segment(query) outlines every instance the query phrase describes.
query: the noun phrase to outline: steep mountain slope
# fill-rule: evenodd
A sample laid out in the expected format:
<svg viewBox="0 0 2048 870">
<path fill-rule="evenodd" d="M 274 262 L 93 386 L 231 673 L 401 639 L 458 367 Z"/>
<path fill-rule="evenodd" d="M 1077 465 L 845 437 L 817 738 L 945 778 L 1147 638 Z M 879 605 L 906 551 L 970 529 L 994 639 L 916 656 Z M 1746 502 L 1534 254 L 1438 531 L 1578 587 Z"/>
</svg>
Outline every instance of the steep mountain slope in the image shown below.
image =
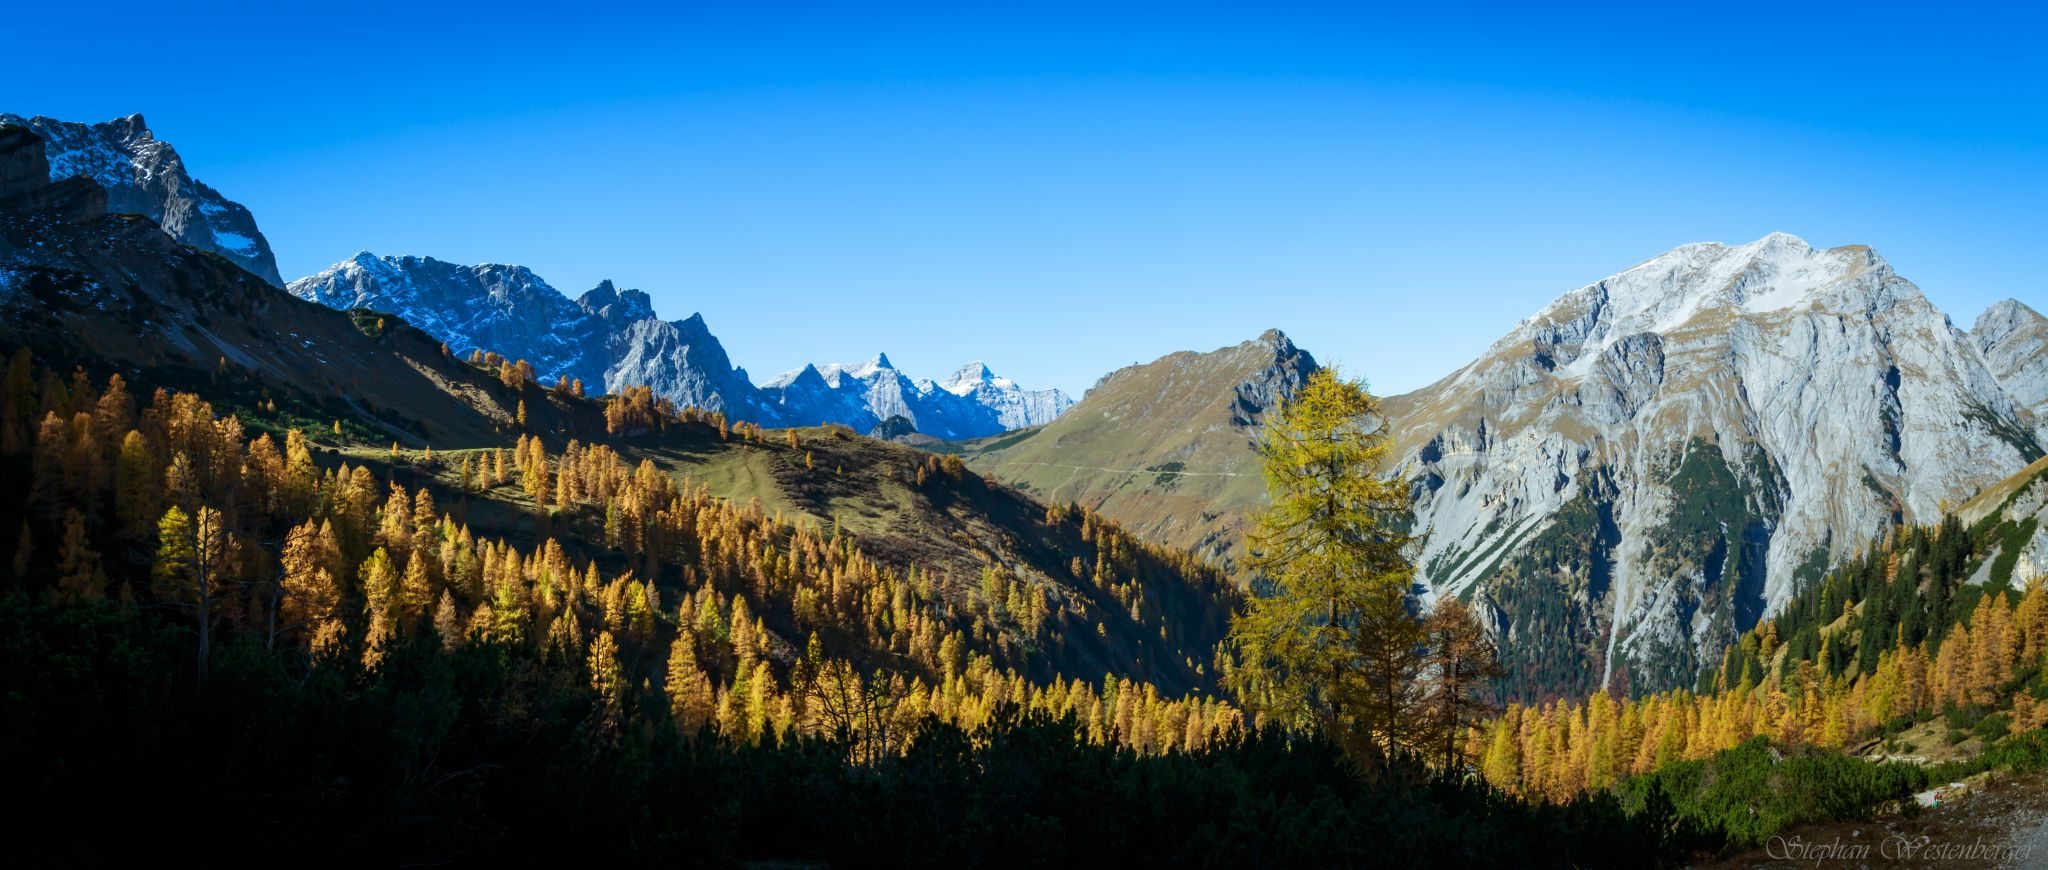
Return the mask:
<svg viewBox="0 0 2048 870">
<path fill-rule="evenodd" d="M 446 342 L 461 356 L 476 348 L 531 362 L 545 381 L 566 377 L 582 380 L 590 392 L 618 392 L 628 387 L 649 386 L 657 396 L 766 425 L 843 424 L 865 432 L 898 415 L 927 435 L 946 439 L 969 438 L 1048 421 L 1071 403 L 1057 391 L 1027 391 L 981 368 L 976 375 L 964 370 L 945 385 L 907 378 L 881 357 L 865 366 L 809 366 L 758 388 L 731 360 L 699 314 L 679 321 L 661 321 L 641 290 L 619 290 L 608 280 L 572 301 L 525 267 L 491 264 L 464 266 L 421 257 L 381 257 L 365 252 L 288 285 L 293 295 L 339 309 L 363 308 L 393 313 Z"/>
<path fill-rule="evenodd" d="M 2040 317 L 2014 302 L 1996 306 L 1965 336 L 1875 253 L 1862 247 L 1817 250 L 1790 236 L 1774 235 L 1745 246 L 1689 245 L 1561 297 L 1461 370 L 1426 389 L 1388 399 L 1402 475 L 1414 481 L 1420 568 L 1433 593 L 1475 598 L 1492 615 L 1520 694 L 1582 693 L 1610 681 L 1639 691 L 1690 684 L 1701 663 L 1831 565 L 1900 523 L 1927 522 L 2040 455 L 2048 434 L 2032 407 L 2048 389 L 2037 347 Z M 1263 500 L 1254 451 L 1256 416 L 1192 412 L 1221 405 L 1243 385 L 1271 378 L 1272 353 L 1247 354 L 1226 365 L 1220 355 L 1183 354 L 1113 375 L 1052 426 L 967 445 L 972 465 L 1056 501 L 1078 500 L 1154 538 L 1229 558 L 1246 514 Z"/>
<path fill-rule="evenodd" d="M 88 178 L 106 189 L 111 212 L 145 215 L 181 243 L 219 254 L 275 286 L 283 286 L 271 249 L 248 209 L 193 178 L 171 144 L 154 138 L 140 113 L 94 125 L 62 121 L 40 116 L 29 118 L 0 113 L 0 124 L 25 127 L 44 140 L 51 182 L 76 176 Z"/>
<path fill-rule="evenodd" d="M 766 399 L 778 409 L 779 419 L 804 426 L 835 422 L 867 433 L 896 417 L 919 433 L 945 440 L 968 439 L 1049 422 L 1073 403 L 1059 390 L 1025 391 L 978 363 L 970 364 L 943 383 L 911 378 L 895 368 L 884 353 L 864 363 L 812 365 L 785 374 L 763 386 Z"/>
<path fill-rule="evenodd" d="M 2048 420 L 2048 318 L 2015 300 L 2007 299 L 1993 305 L 1979 316 L 1969 335 L 1971 342 L 1981 353 L 1990 371 L 2019 403 L 2033 412 L 2037 421 Z"/>
<path fill-rule="evenodd" d="M 0 128 L 0 312 L 0 340 L 26 347 L 61 368 L 82 363 L 97 371 L 112 367 L 134 382 L 171 387 L 209 386 L 227 405 L 246 407 L 273 400 L 299 425 L 324 428 L 337 418 L 351 421 L 355 433 L 371 441 L 445 444 L 496 438 L 513 417 L 517 398 L 503 395 L 495 379 L 442 355 L 438 343 L 419 332 L 292 299 L 223 257 L 186 248 L 145 217 L 107 213 L 105 190 L 80 177 L 49 184 L 40 141 L 22 127 Z"/>
<path fill-rule="evenodd" d="M 1975 584 L 2008 584 L 2019 590 L 2036 578 L 2048 578 L 2048 457 L 2044 457 L 2017 474 L 1988 488 L 1957 510 L 1960 520 L 1974 529 L 1986 529 L 1984 536 L 1991 544 L 1983 564 L 1969 581 Z"/>
<path fill-rule="evenodd" d="M 1542 676 L 1527 688 L 1581 691 L 1621 677 L 1637 690 L 1686 685 L 1701 664 L 1835 560 L 1900 522 L 1927 521 L 2041 455 L 2041 433 L 2032 414 L 2004 390 L 1968 339 L 1875 252 L 1858 246 L 1817 251 L 1791 235 L 1776 234 L 1747 245 L 1691 244 L 1564 296 L 1496 343 L 1478 360 L 1432 386 L 1387 402 L 1406 460 L 1402 472 L 1417 481 L 1417 530 L 1428 535 L 1419 563 L 1437 593 L 1477 597 L 1494 609 L 1511 663 Z"/>
<path fill-rule="evenodd" d="M 997 438 L 971 446 L 971 465 L 1055 503 L 1074 502 L 1096 509 L 1150 539 L 1228 562 L 1239 553 L 1245 514 L 1264 499 L 1264 483 L 1254 446 L 1257 427 L 1265 412 L 1295 390 L 1317 366 L 1312 357 L 1274 329 L 1251 341 L 1206 353 L 1182 352 L 1110 373 L 1059 419 L 1027 434 Z"/>
</svg>

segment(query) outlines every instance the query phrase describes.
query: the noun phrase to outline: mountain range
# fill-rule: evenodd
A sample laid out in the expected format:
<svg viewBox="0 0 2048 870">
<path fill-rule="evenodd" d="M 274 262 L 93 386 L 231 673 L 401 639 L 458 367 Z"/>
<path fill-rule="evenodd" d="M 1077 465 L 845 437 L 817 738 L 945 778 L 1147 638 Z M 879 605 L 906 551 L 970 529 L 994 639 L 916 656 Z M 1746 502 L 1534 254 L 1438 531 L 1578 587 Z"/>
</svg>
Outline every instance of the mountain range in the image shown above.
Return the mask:
<svg viewBox="0 0 2048 870">
<path fill-rule="evenodd" d="M 293 294 L 337 308 L 364 307 L 399 315 L 464 354 L 476 348 L 531 362 L 544 378 L 577 378 L 597 392 L 647 385 L 660 397 L 766 425 L 844 424 L 866 432 L 895 416 L 913 431 L 941 439 L 969 438 L 1049 422 L 1073 402 L 1057 390 L 1027 390 L 973 362 L 942 383 L 905 377 L 889 366 L 869 367 L 850 379 L 837 374 L 858 367 L 822 366 L 823 386 L 796 371 L 768 387 L 757 387 L 730 360 L 699 314 L 677 321 L 660 320 L 645 292 L 618 289 L 607 280 L 573 301 L 521 266 L 490 264 L 463 266 L 424 257 L 380 257 L 364 252 L 288 285 Z M 268 242 L 248 209 L 193 178 L 172 144 L 156 139 L 139 113 L 96 125 L 0 113 L 0 124 L 28 128 L 43 142 L 51 182 L 83 176 L 106 190 L 109 211 L 146 216 L 182 244 L 220 255 L 274 286 L 285 287 Z"/>
<path fill-rule="evenodd" d="M 1818 248 L 1776 233 L 1746 245 L 1687 244 L 1560 296 L 1440 382 L 1384 401 L 1400 477 L 1412 485 L 1420 595 L 1472 601 L 1500 640 L 1512 695 L 1542 698 L 1608 687 L 1637 692 L 1690 685 L 1703 664 L 1825 572 L 1895 529 L 1980 501 L 2044 454 L 2048 415 L 2048 318 L 2014 299 L 1989 307 L 1964 331 L 1869 247 Z M 169 384 L 201 384 L 296 427 L 348 424 L 358 440 L 441 446 L 504 439 L 522 401 L 549 437 L 591 437 L 604 428 L 582 405 L 515 397 L 460 357 L 477 348 L 532 362 L 544 379 L 580 378 L 594 394 L 646 384 L 664 398 L 774 427 L 838 423 L 869 433 L 957 440 L 969 467 L 1054 505 L 1077 502 L 1157 543 L 1235 564 L 1246 518 L 1265 498 L 1255 449 L 1262 421 L 1318 364 L 1278 330 L 1208 353 L 1182 352 L 1108 374 L 1076 404 L 1057 391 L 1027 391 L 976 362 L 939 381 L 906 376 L 882 353 L 860 365 L 812 364 L 759 385 L 730 360 L 701 317 L 662 321 L 645 293 L 604 283 L 572 300 L 523 267 L 360 254 L 278 291 L 274 263 L 250 213 L 197 182 L 137 116 L 97 126 L 0 116 L 0 203 L 8 214 L 0 247 L 0 295 L 9 339 L 55 361 L 110 365 Z M 856 525 L 892 516 L 904 493 L 892 477 L 820 502 L 814 481 L 792 490 L 793 460 L 699 447 L 659 456 L 731 495 Z M 872 528 L 917 542 L 904 560 L 972 563 L 930 533 L 945 521 L 936 513 Z M 2014 525 L 2006 554 L 2025 571 L 2048 562 L 2037 528 Z M 870 458 L 910 475 L 929 456 L 894 445 Z"/>
<path fill-rule="evenodd" d="M 662 474 L 744 508 L 744 523 L 830 527 L 832 547 L 860 547 L 864 576 L 840 579 L 844 597 L 875 595 L 882 606 L 907 602 L 879 586 L 879 567 L 911 577 L 950 614 L 984 616 L 963 650 L 1049 683 L 1111 674 L 1178 696 L 1214 686 L 1205 664 L 1228 623 L 1229 601 L 1204 565 L 1142 544 L 1092 516 L 1063 514 L 910 446 L 814 427 L 767 438 L 672 415 L 662 426 L 614 432 L 602 401 L 500 379 L 494 370 L 459 359 L 439 338 L 388 312 L 341 311 L 292 296 L 220 257 L 180 243 L 148 217 L 110 212 L 107 190 L 79 176 L 52 182 L 41 140 L 22 126 L 0 126 L 0 346 L 47 373 L 40 395 L 63 403 L 67 381 L 56 372 L 77 371 L 78 396 L 119 375 L 127 397 L 105 406 L 86 401 L 69 423 L 88 431 L 99 408 L 173 401 L 168 397 L 134 402 L 163 388 L 211 405 L 221 431 L 238 439 L 272 435 L 269 454 L 295 430 L 314 446 L 307 458 L 324 466 L 379 463 L 392 481 L 406 479 L 446 504 L 466 503 L 465 533 L 575 549 L 588 558 L 619 559 L 624 555 L 599 532 L 573 530 L 574 510 L 555 515 L 511 485 L 480 491 L 445 458 L 503 459 L 508 443 L 560 456 L 578 441 L 643 474 Z M 43 409 L 32 399 L 26 409 L 0 401 L 0 428 L 19 449 L 18 430 L 57 427 L 62 404 Z M 252 473 L 238 456 L 193 473 L 210 480 Z M 785 624 L 775 646 L 797 656 L 807 634 Z M 760 591 L 756 613 L 786 611 L 795 603 Z M 400 448 L 432 448 L 420 462 L 397 462 Z M 697 570 L 669 568 L 671 588 Z M 607 517 L 600 511 L 584 518 L 601 530 Z M 67 455 L 63 468 L 91 471 Z"/>
<path fill-rule="evenodd" d="M 2040 351 L 2048 320 L 2015 300 L 1998 303 L 1964 333 L 1868 247 L 1817 249 L 1792 236 L 1775 234 L 1747 245 L 1690 244 L 1561 296 L 1453 374 L 1423 389 L 1385 400 L 1402 476 L 1413 486 L 1420 578 L 1427 595 L 1454 595 L 1484 604 L 1522 694 L 1582 693 L 1602 684 L 1646 690 L 1689 685 L 1701 664 L 1834 563 L 1902 524 L 1928 521 L 2041 456 L 2048 433 L 2040 413 L 2048 372 Z M 1206 354 L 1176 354 L 1110 375 L 1052 426 L 973 445 L 971 464 L 1051 500 L 1073 499 L 1164 540 L 1229 561 L 1237 555 L 1242 518 L 1263 501 L 1253 450 L 1260 411 L 1301 379 L 1292 345 L 1272 332 L 1259 340 Z"/>
<path fill-rule="evenodd" d="M 543 379 L 577 378 L 592 392 L 616 392 L 632 386 L 649 386 L 658 397 L 770 426 L 849 425 L 864 433 L 897 416 L 912 430 L 944 440 L 970 438 L 1051 421 L 1073 403 L 1059 390 L 1027 391 L 976 362 L 941 383 L 904 376 L 882 354 L 863 366 L 811 365 L 757 387 L 729 357 L 700 314 L 672 322 L 658 318 L 646 293 L 605 282 L 572 300 L 525 267 L 499 264 L 459 265 L 424 257 L 381 257 L 363 251 L 314 275 L 290 282 L 287 289 L 295 296 L 340 309 L 364 308 L 392 313 L 448 343 L 459 354 L 479 349 L 530 362 Z"/>
</svg>

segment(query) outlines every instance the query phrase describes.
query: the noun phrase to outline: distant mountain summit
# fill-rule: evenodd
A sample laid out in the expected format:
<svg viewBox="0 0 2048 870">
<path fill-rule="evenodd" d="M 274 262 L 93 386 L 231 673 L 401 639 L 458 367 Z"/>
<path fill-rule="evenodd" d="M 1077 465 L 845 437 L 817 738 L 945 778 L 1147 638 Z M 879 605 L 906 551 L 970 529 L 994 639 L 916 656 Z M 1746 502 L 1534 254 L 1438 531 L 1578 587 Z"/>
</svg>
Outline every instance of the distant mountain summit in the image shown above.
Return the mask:
<svg viewBox="0 0 2048 870">
<path fill-rule="evenodd" d="M 721 411 L 741 419 L 773 423 L 774 412 L 743 372 L 731 364 L 722 346 L 698 315 L 672 322 L 659 320 L 646 293 L 636 290 L 619 290 L 608 280 L 573 301 L 523 266 L 495 264 L 458 265 L 426 257 L 380 257 L 364 251 L 317 274 L 291 282 L 287 289 L 295 296 L 340 309 L 366 308 L 391 313 L 448 343 L 459 355 L 477 348 L 530 362 L 543 379 L 580 378 L 591 393 L 616 392 L 630 386 L 646 386 L 681 405 Z"/>
<path fill-rule="evenodd" d="M 998 376 L 982 361 L 973 361 L 937 384 L 941 390 L 993 410 L 1001 429 L 1008 430 L 1048 424 L 1061 415 L 1074 404 L 1074 400 L 1058 389 L 1025 390 L 1009 379 Z"/>
<path fill-rule="evenodd" d="M 1074 403 L 1063 392 L 1055 390 L 1027 391 L 978 362 L 967 365 L 944 382 L 911 378 L 898 370 L 884 353 L 858 365 L 835 364 L 809 365 L 771 380 L 762 390 L 781 408 L 785 419 L 843 423 L 865 432 L 898 418 L 919 433 L 947 440 L 967 439 L 1050 422 Z"/>
<path fill-rule="evenodd" d="M 573 301 L 525 267 L 499 264 L 459 265 L 424 257 L 381 257 L 365 251 L 287 286 L 293 295 L 339 309 L 366 308 L 390 313 L 447 342 L 460 355 L 477 348 L 530 362 L 543 379 L 577 378 L 594 394 L 643 385 L 680 405 L 701 407 L 765 425 L 804 426 L 838 423 L 866 432 L 896 416 L 922 434 L 943 439 L 971 438 L 1050 421 L 1072 403 L 1058 390 L 1027 391 L 975 364 L 943 384 L 903 376 L 883 354 L 863 365 L 808 366 L 758 387 L 734 364 L 699 314 L 676 322 L 659 319 L 648 294 L 605 281 Z"/>
<path fill-rule="evenodd" d="M 139 113 L 95 125 L 0 113 L 0 126 L 16 125 L 30 130 L 43 141 L 51 182 L 81 176 L 105 188 L 110 212 L 145 215 L 181 243 L 220 255 L 275 286 L 284 286 L 271 249 L 249 210 L 192 177 L 178 153 L 169 143 L 155 138 Z"/>
</svg>

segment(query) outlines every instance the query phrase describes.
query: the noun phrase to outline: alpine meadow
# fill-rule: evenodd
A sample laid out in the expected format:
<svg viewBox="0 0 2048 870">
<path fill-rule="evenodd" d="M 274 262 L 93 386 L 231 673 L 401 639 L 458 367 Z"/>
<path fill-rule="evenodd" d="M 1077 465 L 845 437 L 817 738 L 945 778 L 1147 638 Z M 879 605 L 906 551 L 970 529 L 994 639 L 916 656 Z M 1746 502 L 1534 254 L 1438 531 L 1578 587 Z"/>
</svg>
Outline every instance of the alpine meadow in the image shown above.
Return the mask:
<svg viewBox="0 0 2048 870">
<path fill-rule="evenodd" d="M 91 31 L 52 8 L 13 10 L 15 64 L 0 91 L 0 484 L 0 777 L 19 795 L 7 829 L 24 866 L 131 863 L 825 867 L 2048 867 L 2048 323 L 2030 250 L 2048 229 L 2048 70 L 2038 10 L 1613 9 L 1032 6 L 818 8 L 369 6 L 354 10 L 121 7 Z"/>
</svg>

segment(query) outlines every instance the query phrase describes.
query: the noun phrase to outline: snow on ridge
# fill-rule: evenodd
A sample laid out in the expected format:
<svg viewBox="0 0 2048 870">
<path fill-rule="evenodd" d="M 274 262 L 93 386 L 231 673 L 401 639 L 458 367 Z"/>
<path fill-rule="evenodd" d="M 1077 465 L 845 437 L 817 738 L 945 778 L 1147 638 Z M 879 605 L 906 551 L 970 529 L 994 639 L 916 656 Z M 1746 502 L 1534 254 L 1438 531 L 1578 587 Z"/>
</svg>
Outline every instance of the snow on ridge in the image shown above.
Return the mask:
<svg viewBox="0 0 2048 870">
<path fill-rule="evenodd" d="M 370 307 L 393 314 L 448 343 L 459 354 L 476 347 L 532 363 L 545 381 L 564 376 L 583 379 L 590 389 L 616 390 L 642 384 L 681 404 L 721 410 L 764 425 L 846 424 L 865 431 L 894 415 L 909 417 L 921 432 L 943 438 L 968 438 L 1050 421 L 1072 403 L 1059 391 L 1028 392 L 992 375 L 956 394 L 934 380 L 905 377 L 884 353 L 858 364 L 815 364 L 784 373 L 758 387 L 728 357 L 698 316 L 672 323 L 660 321 L 641 292 L 603 285 L 574 301 L 522 266 L 489 263 L 464 266 L 418 256 L 379 256 L 365 250 L 287 287 L 294 295 L 336 308 Z M 585 307 L 609 299 L 612 305 Z"/>
<path fill-rule="evenodd" d="M 174 148 L 153 136 L 139 114 L 95 124 L 76 123 L 40 116 L 28 118 L 0 112 L 0 123 L 28 128 L 44 141 L 51 182 L 81 176 L 107 190 L 109 211 L 145 215 L 181 243 L 218 253 L 277 287 L 284 284 L 267 243 L 250 212 L 194 178 Z"/>
<path fill-rule="evenodd" d="M 1625 337 L 1646 332 L 1669 337 L 1709 311 L 1722 311 L 1732 316 L 1763 316 L 1798 309 L 1812 303 L 1819 291 L 1849 279 L 1883 262 L 1867 249 L 1854 247 L 1820 249 L 1791 234 L 1773 233 L 1748 244 L 1694 243 L 1680 246 L 1605 279 L 1567 292 L 1520 326 L 1493 349 L 1498 352 L 1534 333 L 1550 334 L 1569 326 L 1579 338 L 1576 354 L 1559 372 L 1568 378 L 1586 375 L 1599 355 Z"/>
</svg>

